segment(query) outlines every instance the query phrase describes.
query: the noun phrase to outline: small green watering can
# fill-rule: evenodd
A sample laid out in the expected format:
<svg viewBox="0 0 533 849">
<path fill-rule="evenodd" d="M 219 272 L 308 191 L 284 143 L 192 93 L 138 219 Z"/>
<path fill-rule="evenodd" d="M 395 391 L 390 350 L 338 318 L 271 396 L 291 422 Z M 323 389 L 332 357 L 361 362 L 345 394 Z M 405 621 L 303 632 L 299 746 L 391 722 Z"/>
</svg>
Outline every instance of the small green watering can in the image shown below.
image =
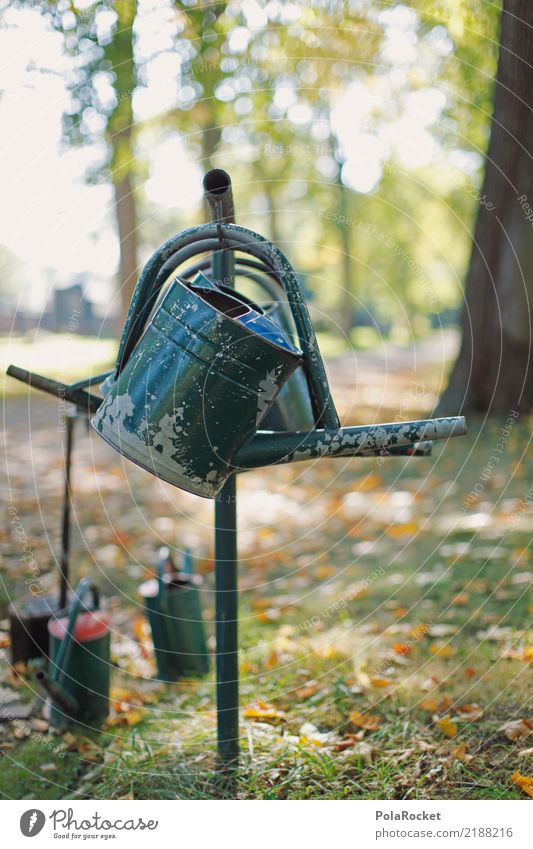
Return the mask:
<svg viewBox="0 0 533 849">
<path fill-rule="evenodd" d="M 178 572 L 167 548 L 161 548 L 159 554 L 156 578 L 144 582 L 139 589 L 150 625 L 159 678 L 165 681 L 174 681 L 183 677 L 204 675 L 210 669 L 202 615 L 200 597 L 200 588 L 203 582 L 201 577 L 192 573 L 192 558 L 189 551 L 185 551 L 182 571 Z"/>
<path fill-rule="evenodd" d="M 41 668 L 36 668 L 35 677 L 51 698 L 50 724 L 56 726 L 75 724 L 98 726 L 106 719 L 109 713 L 110 666 L 110 636 L 109 617 L 99 608 L 99 592 L 90 578 L 83 578 L 77 586 L 68 616 L 50 619 L 48 626 L 50 645 L 50 663 L 48 672 Z M 92 594 L 92 604 L 90 608 L 85 605 L 85 597 Z"/>
</svg>

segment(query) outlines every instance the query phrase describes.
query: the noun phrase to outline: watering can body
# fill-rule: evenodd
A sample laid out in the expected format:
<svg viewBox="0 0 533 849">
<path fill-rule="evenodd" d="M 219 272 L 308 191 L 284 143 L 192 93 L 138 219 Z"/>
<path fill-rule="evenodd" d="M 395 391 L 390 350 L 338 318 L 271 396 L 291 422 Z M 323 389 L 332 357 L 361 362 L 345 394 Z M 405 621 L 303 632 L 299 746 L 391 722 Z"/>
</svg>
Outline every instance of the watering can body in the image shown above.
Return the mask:
<svg viewBox="0 0 533 849">
<path fill-rule="evenodd" d="M 166 553 L 160 556 L 157 578 L 144 582 L 139 589 L 150 625 L 159 678 L 168 681 L 174 681 L 182 677 L 203 675 L 209 670 L 209 661 L 202 615 L 200 595 L 202 583 L 201 577 L 190 572 L 176 572 L 171 558 Z"/>
<path fill-rule="evenodd" d="M 260 320 L 244 322 L 253 310 L 249 303 L 213 286 L 187 284 L 176 278 L 171 284 L 145 330 L 104 400 L 92 422 L 98 433 L 116 449 L 142 467 L 182 489 L 206 497 L 216 497 L 233 468 L 233 461 L 240 447 L 256 430 L 288 377 L 301 363 L 301 354 L 273 322 L 274 331 L 266 332 Z"/>
<path fill-rule="evenodd" d="M 48 672 L 39 671 L 38 679 L 51 698 L 50 723 L 55 726 L 82 724 L 92 727 L 100 725 L 107 717 L 109 712 L 110 668 L 110 625 L 108 615 L 99 609 L 98 596 L 95 590 L 93 609 L 89 610 L 83 605 L 83 598 L 94 585 L 87 579 L 82 579 L 76 590 L 69 615 L 51 619 L 48 625 L 50 663 Z"/>
<path fill-rule="evenodd" d="M 276 431 L 294 431 L 309 430 L 314 427 L 315 422 L 310 392 L 306 376 L 303 368 L 298 368 L 289 377 L 278 393 L 275 400 L 261 423 L 262 429 Z M 290 311 L 284 302 L 275 302 L 266 309 L 266 313 L 270 319 L 278 325 L 285 334 L 292 335 Z"/>
</svg>

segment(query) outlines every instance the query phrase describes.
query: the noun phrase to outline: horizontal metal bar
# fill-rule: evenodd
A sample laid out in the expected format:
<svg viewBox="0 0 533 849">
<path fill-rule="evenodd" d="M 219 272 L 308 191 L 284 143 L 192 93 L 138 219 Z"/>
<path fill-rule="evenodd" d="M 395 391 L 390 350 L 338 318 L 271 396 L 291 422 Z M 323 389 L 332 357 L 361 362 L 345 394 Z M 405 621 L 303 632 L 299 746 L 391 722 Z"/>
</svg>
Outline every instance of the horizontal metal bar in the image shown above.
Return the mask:
<svg viewBox="0 0 533 849">
<path fill-rule="evenodd" d="M 384 450 L 388 452 L 392 449 L 409 447 L 416 443 L 431 440 L 445 439 L 466 434 L 466 425 L 464 417 L 449 417 L 436 419 L 389 423 L 333 429 L 319 429 L 308 432 L 259 432 L 245 445 L 240 449 L 234 466 L 240 470 L 290 462 L 310 460 L 321 457 L 364 456 L 364 451 L 379 454 Z"/>
<path fill-rule="evenodd" d="M 80 411 L 91 414 L 96 412 L 102 403 L 102 399 L 83 390 L 74 386 L 69 385 L 10 364 L 7 369 L 8 375 L 35 388 L 57 397 L 61 400 L 65 400 L 75 404 Z"/>
</svg>

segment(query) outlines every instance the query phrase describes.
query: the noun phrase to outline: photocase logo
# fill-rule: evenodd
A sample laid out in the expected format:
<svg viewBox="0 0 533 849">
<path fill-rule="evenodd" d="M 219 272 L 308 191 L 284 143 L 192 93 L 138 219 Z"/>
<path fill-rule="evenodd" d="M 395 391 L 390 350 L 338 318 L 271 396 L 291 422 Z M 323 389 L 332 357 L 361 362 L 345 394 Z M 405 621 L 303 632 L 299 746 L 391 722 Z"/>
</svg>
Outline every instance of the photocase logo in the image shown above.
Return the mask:
<svg viewBox="0 0 533 849">
<path fill-rule="evenodd" d="M 33 837 L 40 833 L 44 826 L 46 821 L 45 815 L 41 810 L 35 809 L 29 809 L 23 813 L 20 819 L 20 829 L 23 835 L 27 837 Z"/>
</svg>

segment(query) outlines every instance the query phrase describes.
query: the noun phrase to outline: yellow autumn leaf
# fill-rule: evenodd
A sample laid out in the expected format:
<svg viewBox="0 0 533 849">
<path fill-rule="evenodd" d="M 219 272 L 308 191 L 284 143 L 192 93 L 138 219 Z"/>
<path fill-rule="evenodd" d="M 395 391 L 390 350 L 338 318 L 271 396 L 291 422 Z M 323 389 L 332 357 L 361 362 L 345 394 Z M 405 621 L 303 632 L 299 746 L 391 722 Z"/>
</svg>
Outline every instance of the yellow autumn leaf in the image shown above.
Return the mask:
<svg viewBox="0 0 533 849">
<path fill-rule="evenodd" d="M 533 662 L 533 646 L 525 646 L 521 649 L 511 649 L 503 653 L 503 657 L 514 660 L 518 660 L 526 662 Z"/>
<path fill-rule="evenodd" d="M 128 710 L 127 712 L 121 713 L 115 716 L 109 717 L 105 724 L 108 727 L 124 726 L 122 725 L 130 726 L 138 724 L 143 718 L 144 712 L 140 710 Z"/>
<path fill-rule="evenodd" d="M 468 604 L 471 596 L 467 593 L 461 593 L 457 595 L 452 599 L 452 604 L 456 605 L 461 606 Z"/>
<path fill-rule="evenodd" d="M 375 731 L 380 727 L 381 721 L 380 717 L 376 715 L 361 712 L 354 710 L 349 715 L 349 720 L 358 727 L 370 731 Z"/>
<path fill-rule="evenodd" d="M 444 735 L 451 738 L 456 736 L 458 729 L 458 725 L 452 719 L 449 713 L 445 717 L 438 719 L 434 719 L 434 724 L 442 731 Z"/>
<path fill-rule="evenodd" d="M 411 628 L 410 632 L 410 636 L 415 640 L 417 640 L 424 636 L 428 634 L 429 630 L 429 624 L 421 624 Z"/>
<path fill-rule="evenodd" d="M 433 713 L 438 710 L 438 705 L 436 700 L 430 697 L 428 697 L 421 700 L 419 704 L 420 709 L 428 712 Z"/>
<path fill-rule="evenodd" d="M 333 576 L 338 571 L 336 567 L 332 565 L 322 565 L 317 567 L 314 571 L 314 577 L 318 580 L 325 580 Z"/>
<path fill-rule="evenodd" d="M 370 683 L 372 687 L 379 688 L 389 687 L 392 683 L 390 679 L 382 677 L 376 677 L 370 677 Z"/>
<path fill-rule="evenodd" d="M 385 533 L 390 537 L 395 538 L 400 538 L 406 536 L 411 536 L 417 533 L 419 527 L 413 522 L 407 522 L 407 523 L 396 525 L 389 527 Z"/>
<path fill-rule="evenodd" d="M 317 692 L 319 686 L 317 682 L 313 681 L 309 681 L 306 685 L 296 690 L 295 694 L 300 701 L 305 700 Z"/>
<path fill-rule="evenodd" d="M 533 777 L 529 776 L 522 775 L 518 769 L 511 775 L 511 781 L 521 789 L 528 795 L 533 798 Z"/>
<path fill-rule="evenodd" d="M 285 713 L 269 703 L 259 700 L 245 707 L 243 711 L 243 716 L 248 719 L 252 719 L 261 720 L 266 722 L 279 721 L 285 719 Z"/>
<path fill-rule="evenodd" d="M 453 748 L 451 753 L 452 757 L 462 762 L 467 762 L 471 760 L 473 756 L 468 754 L 467 753 L 467 745 L 463 740 L 459 745 Z"/>
<path fill-rule="evenodd" d="M 364 478 L 356 481 L 351 484 L 351 489 L 357 491 L 367 491 L 375 488 L 382 483 L 382 478 L 374 473 L 370 473 Z"/>
<path fill-rule="evenodd" d="M 453 648 L 447 644 L 434 644 L 429 647 L 429 651 L 432 655 L 442 657 L 450 657 L 455 653 Z"/>
</svg>

